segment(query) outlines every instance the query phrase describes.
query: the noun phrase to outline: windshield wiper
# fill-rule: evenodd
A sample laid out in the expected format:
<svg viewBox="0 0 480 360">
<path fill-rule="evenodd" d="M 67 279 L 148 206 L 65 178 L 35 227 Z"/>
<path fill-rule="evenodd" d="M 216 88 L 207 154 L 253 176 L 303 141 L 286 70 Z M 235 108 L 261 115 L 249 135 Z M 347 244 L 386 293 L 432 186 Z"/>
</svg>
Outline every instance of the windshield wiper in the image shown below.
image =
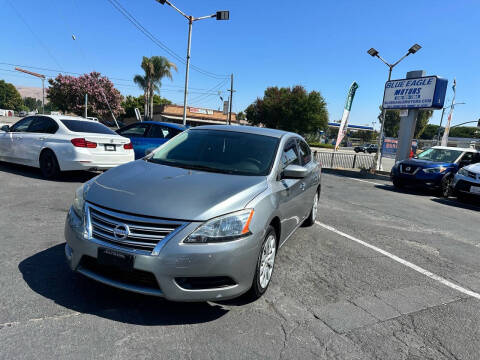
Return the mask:
<svg viewBox="0 0 480 360">
<path fill-rule="evenodd" d="M 202 165 L 197 165 L 183 164 L 179 163 L 181 164 L 172 164 L 172 166 L 175 166 L 187 169 L 194 170 L 201 170 L 211 172 L 222 173 L 229 174 L 233 174 L 234 172 L 230 170 L 220 169 Z"/>
</svg>

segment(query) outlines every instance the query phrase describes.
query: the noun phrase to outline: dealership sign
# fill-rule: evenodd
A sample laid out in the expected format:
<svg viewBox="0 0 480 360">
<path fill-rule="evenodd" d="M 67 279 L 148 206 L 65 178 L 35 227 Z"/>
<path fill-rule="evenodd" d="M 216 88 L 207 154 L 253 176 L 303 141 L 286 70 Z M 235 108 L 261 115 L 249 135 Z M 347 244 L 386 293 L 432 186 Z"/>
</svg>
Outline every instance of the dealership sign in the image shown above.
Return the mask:
<svg viewBox="0 0 480 360">
<path fill-rule="evenodd" d="M 417 78 L 387 81 L 385 85 L 383 104 L 383 109 L 403 109 L 426 108 L 440 109 L 443 108 L 448 80 L 435 76 Z"/>
</svg>

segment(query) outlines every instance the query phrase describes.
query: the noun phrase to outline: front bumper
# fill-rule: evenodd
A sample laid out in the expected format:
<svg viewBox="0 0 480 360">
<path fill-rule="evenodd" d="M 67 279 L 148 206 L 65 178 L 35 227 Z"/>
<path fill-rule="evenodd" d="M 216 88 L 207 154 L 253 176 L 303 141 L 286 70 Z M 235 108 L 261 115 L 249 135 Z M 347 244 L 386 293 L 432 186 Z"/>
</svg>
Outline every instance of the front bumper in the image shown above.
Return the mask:
<svg viewBox="0 0 480 360">
<path fill-rule="evenodd" d="M 149 295 L 164 297 L 173 301 L 194 301 L 225 300 L 239 296 L 249 290 L 252 284 L 258 256 L 263 235 L 253 235 L 231 242 L 212 244 L 184 244 L 180 242 L 197 227 L 199 223 L 191 223 L 174 235 L 161 249 L 157 256 L 133 249 L 127 249 L 94 239 L 89 239 L 84 236 L 84 223 L 71 208 L 65 223 L 65 236 L 66 240 L 65 255 L 71 269 L 102 283 L 126 290 Z M 104 271 L 95 265 L 99 248 L 108 248 L 134 256 L 133 270 L 128 277 L 138 275 L 145 278 L 150 276 L 156 284 L 146 281 L 131 281 L 123 277 L 113 276 L 111 269 Z M 229 285 L 220 287 L 188 288 L 178 279 L 193 278 L 212 279 L 227 278 L 232 281 Z"/>
<path fill-rule="evenodd" d="M 412 174 L 404 173 L 400 172 L 398 168 L 395 169 L 392 169 L 391 176 L 392 180 L 395 179 L 399 180 L 405 185 L 426 187 L 429 188 L 437 188 L 441 186 L 441 182 L 445 173 L 433 173 L 429 174 L 424 172 L 420 169 L 416 172 Z"/>
<path fill-rule="evenodd" d="M 453 192 L 458 195 L 459 193 L 471 195 L 476 197 L 480 197 L 480 193 L 476 192 L 472 192 L 472 187 L 480 189 L 480 180 L 475 180 L 471 178 L 458 174 L 457 174 L 454 179 L 452 186 Z"/>
</svg>

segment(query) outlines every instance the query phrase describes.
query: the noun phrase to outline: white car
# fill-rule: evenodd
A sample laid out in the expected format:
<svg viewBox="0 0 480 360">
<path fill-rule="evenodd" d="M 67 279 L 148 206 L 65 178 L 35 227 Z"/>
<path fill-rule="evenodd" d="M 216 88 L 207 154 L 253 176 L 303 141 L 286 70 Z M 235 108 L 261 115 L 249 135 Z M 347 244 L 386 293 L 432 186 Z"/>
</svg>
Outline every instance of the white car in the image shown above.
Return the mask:
<svg viewBox="0 0 480 360">
<path fill-rule="evenodd" d="M 470 197 L 480 199 L 480 162 L 475 164 L 469 165 L 462 168 L 457 172 L 452 183 L 452 193 L 460 199 L 464 199 Z M 480 155 L 478 160 L 480 161 Z"/>
<path fill-rule="evenodd" d="M 10 162 L 40 168 L 44 177 L 51 178 L 58 176 L 61 171 L 84 170 L 105 170 L 134 160 L 134 154 L 133 147 L 129 139 L 121 136 L 102 124 L 84 118 L 59 115 L 37 115 L 25 117 L 10 127 L 6 125 L 0 128 L 0 161 Z"/>
</svg>

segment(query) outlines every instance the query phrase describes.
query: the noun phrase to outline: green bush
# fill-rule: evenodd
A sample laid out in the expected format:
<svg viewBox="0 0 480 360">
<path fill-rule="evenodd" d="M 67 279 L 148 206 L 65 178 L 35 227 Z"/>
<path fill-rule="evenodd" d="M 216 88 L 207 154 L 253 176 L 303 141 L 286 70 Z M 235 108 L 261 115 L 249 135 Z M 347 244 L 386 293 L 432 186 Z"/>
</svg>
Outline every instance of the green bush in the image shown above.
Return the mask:
<svg viewBox="0 0 480 360">
<path fill-rule="evenodd" d="M 328 148 L 330 149 L 334 148 L 334 145 L 330 144 L 321 143 L 315 142 L 310 142 L 308 143 L 310 147 Z"/>
</svg>

